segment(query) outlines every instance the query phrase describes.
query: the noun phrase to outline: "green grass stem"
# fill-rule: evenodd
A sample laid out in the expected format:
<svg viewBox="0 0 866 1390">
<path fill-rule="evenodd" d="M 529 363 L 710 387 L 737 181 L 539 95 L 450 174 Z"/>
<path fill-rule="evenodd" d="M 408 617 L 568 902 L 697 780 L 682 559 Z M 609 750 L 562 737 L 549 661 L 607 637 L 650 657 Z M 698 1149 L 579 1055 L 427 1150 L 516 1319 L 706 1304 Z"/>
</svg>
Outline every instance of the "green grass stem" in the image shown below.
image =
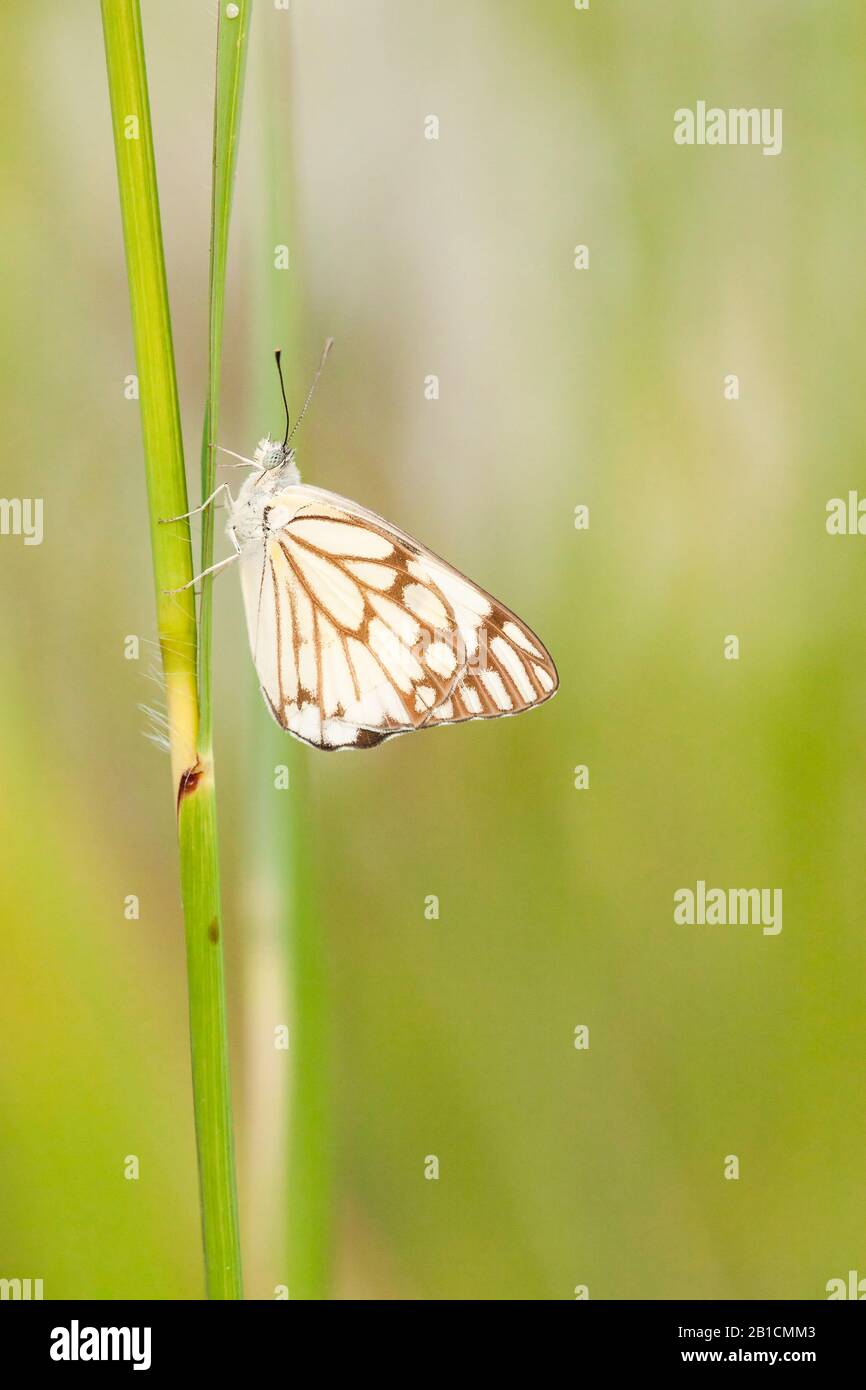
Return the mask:
<svg viewBox="0 0 866 1390">
<path fill-rule="evenodd" d="M 214 1299 L 237 1299 L 242 1293 L 228 1052 L 213 773 L 210 751 L 200 744 L 200 707 L 196 668 L 197 632 L 193 589 L 171 594 L 193 578 L 193 564 L 188 521 L 160 525 L 160 518 L 180 516 L 188 510 L 186 483 L 140 12 L 138 0 L 102 0 L 102 16 L 139 388 L 159 637 L 164 665 L 172 772 L 178 815 L 178 841 L 186 940 L 194 1107 L 207 1294 Z"/>
<path fill-rule="evenodd" d="M 213 138 L 209 292 L 208 388 L 204 419 L 201 460 L 201 499 L 211 496 L 216 484 L 216 447 L 219 422 L 219 403 L 228 241 L 245 69 L 248 51 L 252 0 L 237 0 L 230 17 L 225 3 L 219 4 Z M 213 576 L 202 578 L 199 617 L 199 685 L 201 708 L 200 748 L 208 755 L 212 746 L 213 718 L 212 680 Z M 200 574 L 213 564 L 214 509 L 211 505 L 202 515 Z"/>
</svg>

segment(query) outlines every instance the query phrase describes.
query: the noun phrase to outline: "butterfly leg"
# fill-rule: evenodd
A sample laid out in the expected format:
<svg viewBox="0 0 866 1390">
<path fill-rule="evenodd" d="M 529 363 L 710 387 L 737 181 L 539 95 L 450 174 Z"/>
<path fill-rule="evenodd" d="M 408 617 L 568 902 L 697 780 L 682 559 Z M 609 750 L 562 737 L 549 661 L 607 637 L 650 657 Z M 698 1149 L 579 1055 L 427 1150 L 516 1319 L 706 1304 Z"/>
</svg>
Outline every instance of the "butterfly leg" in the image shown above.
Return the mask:
<svg viewBox="0 0 866 1390">
<path fill-rule="evenodd" d="M 189 512 L 173 517 L 159 519 L 160 524 L 167 524 L 189 518 L 202 512 L 206 507 L 212 503 L 221 492 L 225 492 L 230 506 L 233 506 L 233 498 L 227 483 L 221 483 L 210 496 L 197 507 L 193 508 Z"/>
<path fill-rule="evenodd" d="M 254 460 L 238 454 L 221 446 L 215 446 L 218 451 L 226 453 L 240 462 L 233 464 L 223 465 L 230 467 L 248 466 L 260 470 L 260 465 Z"/>
<path fill-rule="evenodd" d="M 167 594 L 173 594 L 178 593 L 195 585 L 204 577 L 212 574 L 235 562 L 239 558 L 240 550 L 230 556 L 209 567 L 200 574 L 196 576 L 185 584 L 174 589 L 162 591 Z"/>
</svg>

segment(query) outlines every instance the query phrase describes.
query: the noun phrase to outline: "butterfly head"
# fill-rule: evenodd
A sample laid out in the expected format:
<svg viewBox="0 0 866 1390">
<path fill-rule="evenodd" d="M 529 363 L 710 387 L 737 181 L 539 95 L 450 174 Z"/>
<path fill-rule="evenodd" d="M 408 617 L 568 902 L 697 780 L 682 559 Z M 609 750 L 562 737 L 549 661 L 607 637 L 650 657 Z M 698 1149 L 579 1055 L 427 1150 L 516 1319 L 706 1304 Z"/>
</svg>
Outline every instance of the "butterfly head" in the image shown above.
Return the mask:
<svg viewBox="0 0 866 1390">
<path fill-rule="evenodd" d="M 295 450 L 280 441 L 272 441 L 269 436 L 260 440 L 254 453 L 254 460 L 257 467 L 263 472 L 268 473 L 287 466 L 296 469 L 295 458 Z"/>
</svg>

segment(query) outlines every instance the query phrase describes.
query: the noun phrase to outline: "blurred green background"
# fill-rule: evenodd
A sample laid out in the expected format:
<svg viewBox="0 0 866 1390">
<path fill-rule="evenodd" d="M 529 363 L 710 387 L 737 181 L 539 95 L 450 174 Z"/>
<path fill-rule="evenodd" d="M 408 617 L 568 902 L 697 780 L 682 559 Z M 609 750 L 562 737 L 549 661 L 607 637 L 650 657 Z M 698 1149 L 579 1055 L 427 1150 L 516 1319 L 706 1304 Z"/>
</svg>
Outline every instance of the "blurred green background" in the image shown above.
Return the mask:
<svg viewBox="0 0 866 1390">
<path fill-rule="evenodd" d="M 328 757 L 294 746 L 269 723 L 248 658 L 236 575 L 217 582 L 217 756 L 246 1296 L 269 1299 L 287 1277 L 284 1107 L 305 1010 L 331 1081 L 319 1121 L 334 1175 L 328 1191 L 336 1298 L 567 1299 L 584 1283 L 593 1298 L 824 1298 L 827 1279 L 866 1269 L 863 870 L 866 845 L 866 539 L 826 535 L 825 502 L 864 483 L 862 390 L 866 203 L 866 12 L 857 0 L 592 2 L 589 13 L 558 0 L 293 0 L 288 14 L 262 0 L 254 11 L 231 252 L 221 442 L 243 453 L 282 422 L 271 351 L 281 340 L 292 366 L 289 396 L 298 409 L 327 334 L 337 343 L 298 443 L 303 477 L 379 510 L 492 590 L 540 632 L 560 666 L 561 694 L 538 714 L 395 740 L 374 753 Z M 2 329 L 3 495 L 44 498 L 44 544 L 0 537 L 3 572 L 0 1277 L 42 1277 L 46 1298 L 197 1298 L 202 1292 L 183 957 L 168 760 L 144 739 L 156 654 L 138 408 L 123 396 L 133 359 L 98 6 L 42 0 L 2 10 Z M 216 6 L 144 0 L 143 12 L 179 379 L 193 501 L 205 384 L 209 172 Z M 676 147 L 672 112 L 696 103 L 784 108 L 784 150 Z M 784 930 L 674 926 L 672 893 L 700 878 L 722 886 L 783 888 Z M 291 994 L 284 919 L 300 882 L 305 937 Z M 274 1027 L 290 1023 L 290 1052 L 274 1050 Z M 274 766 L 291 765 L 290 791 L 274 789 Z M 725 374 L 740 375 L 740 400 L 723 398 Z M 290 246 L 290 270 L 274 270 L 276 244 Z M 140 896 L 140 921 L 123 918 L 126 895 Z M 727 1154 L 740 1157 L 740 1181 L 723 1179 Z M 740 637 L 739 662 L 722 657 L 728 633 Z M 589 270 L 572 268 L 576 244 L 589 245 Z M 141 659 L 124 659 L 126 635 L 141 637 Z M 575 765 L 589 765 L 590 789 L 574 790 Z M 124 1179 L 126 1155 L 139 1156 L 140 1180 Z M 591 508 L 588 531 L 573 529 L 579 503 Z M 424 399 L 427 375 L 440 377 L 439 401 Z"/>
</svg>

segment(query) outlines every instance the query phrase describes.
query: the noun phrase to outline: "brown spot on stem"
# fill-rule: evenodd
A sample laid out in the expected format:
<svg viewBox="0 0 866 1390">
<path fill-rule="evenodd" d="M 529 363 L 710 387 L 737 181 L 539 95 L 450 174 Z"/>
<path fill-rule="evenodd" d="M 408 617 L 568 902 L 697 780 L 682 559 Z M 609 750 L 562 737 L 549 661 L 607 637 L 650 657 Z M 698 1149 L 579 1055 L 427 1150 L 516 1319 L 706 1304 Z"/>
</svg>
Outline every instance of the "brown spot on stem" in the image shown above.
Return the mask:
<svg viewBox="0 0 866 1390">
<path fill-rule="evenodd" d="M 194 792 L 204 772 L 204 768 L 197 758 L 196 762 L 182 773 L 179 783 L 177 804 L 179 809 L 184 798 Z"/>
<path fill-rule="evenodd" d="M 219 926 L 218 919 L 215 917 L 210 923 L 208 929 L 208 938 L 213 943 L 217 943 L 219 940 Z"/>
</svg>

